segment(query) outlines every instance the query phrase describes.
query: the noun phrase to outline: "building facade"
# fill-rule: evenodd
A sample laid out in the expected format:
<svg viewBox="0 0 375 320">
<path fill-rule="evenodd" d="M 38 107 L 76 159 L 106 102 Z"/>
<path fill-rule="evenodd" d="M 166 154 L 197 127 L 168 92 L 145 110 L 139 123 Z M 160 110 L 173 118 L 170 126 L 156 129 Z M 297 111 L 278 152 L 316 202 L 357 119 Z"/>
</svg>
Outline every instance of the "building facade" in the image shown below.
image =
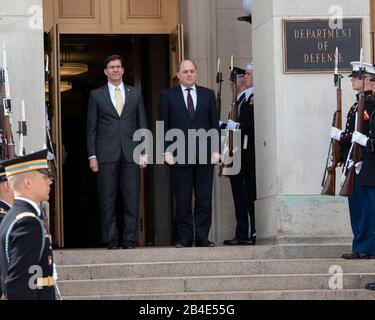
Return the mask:
<svg viewBox="0 0 375 320">
<path fill-rule="evenodd" d="M 128 62 L 125 79 L 142 89 L 147 104 L 150 129 L 154 131 L 159 93 L 173 82 L 175 64 L 182 55 L 197 62 L 200 84 L 216 90 L 216 77 L 217 59 L 221 58 L 225 81 L 229 78 L 230 56 L 235 55 L 235 65 L 242 67 L 250 61 L 254 61 L 257 182 L 257 195 L 256 210 L 258 239 L 327 238 L 351 237 L 346 198 L 320 196 L 321 183 L 329 140 L 329 130 L 336 100 L 331 73 L 284 73 L 283 19 L 330 19 L 339 10 L 343 17 L 362 18 L 362 42 L 366 61 L 372 62 L 373 0 L 314 1 L 253 0 L 252 25 L 236 20 L 245 14 L 240 0 L 136 0 L 87 0 L 83 1 L 57 0 L 24 0 L 20 1 L 0 0 L 0 43 L 6 43 L 11 93 L 14 99 L 13 122 L 14 133 L 21 116 L 21 100 L 25 101 L 29 135 L 24 139 L 27 153 L 40 149 L 46 144 L 45 60 L 49 56 L 50 101 L 47 102 L 51 124 L 51 135 L 57 155 L 59 179 L 56 183 L 52 209 L 55 238 L 60 246 L 75 247 L 95 246 L 100 236 L 96 218 L 94 181 L 88 170 L 84 141 L 85 112 L 88 91 L 104 82 L 101 62 L 103 57 L 115 50 L 121 53 Z M 168 245 L 173 239 L 173 199 L 170 194 L 169 173 L 165 166 L 153 166 L 143 173 L 142 212 L 143 244 Z M 224 178 L 215 177 L 213 204 L 213 223 L 211 238 L 219 243 L 233 236 L 235 225 L 234 210 L 229 181 Z M 89 71 L 77 77 L 61 76 L 60 63 L 83 62 L 88 65 Z M 346 77 L 343 81 L 343 115 L 348 111 L 354 97 L 349 81 Z M 223 86 L 222 121 L 228 113 L 232 97 L 227 80 Z M 59 80 L 71 82 L 74 89 L 61 93 Z M 80 238 L 71 234 L 82 234 Z"/>
</svg>

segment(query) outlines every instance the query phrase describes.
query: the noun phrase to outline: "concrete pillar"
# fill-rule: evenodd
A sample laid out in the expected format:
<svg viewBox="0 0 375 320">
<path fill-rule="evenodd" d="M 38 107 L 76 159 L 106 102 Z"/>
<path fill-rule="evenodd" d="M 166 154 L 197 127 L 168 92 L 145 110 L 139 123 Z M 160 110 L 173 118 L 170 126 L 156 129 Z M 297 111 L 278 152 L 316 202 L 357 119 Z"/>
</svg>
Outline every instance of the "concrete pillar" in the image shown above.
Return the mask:
<svg viewBox="0 0 375 320">
<path fill-rule="evenodd" d="M 1 49 L 0 54 L 0 66 L 2 66 L 2 55 L 3 57 L 2 47 L 4 42 L 6 44 L 11 97 L 13 98 L 13 106 L 12 125 L 14 137 L 17 147 L 18 145 L 18 135 L 15 133 L 18 129 L 18 122 L 21 118 L 21 101 L 24 100 L 26 106 L 25 110 L 28 126 L 28 131 L 29 137 L 25 137 L 24 142 L 27 153 L 41 149 L 45 140 L 45 129 L 44 124 L 45 120 L 44 83 L 44 66 L 42 0 L 26 0 L 20 1 L 4 0 L 0 0 L 0 45 Z"/>
<path fill-rule="evenodd" d="M 293 19 L 330 18 L 330 6 L 334 4 L 341 6 L 345 17 L 363 17 L 362 41 L 365 52 L 365 60 L 370 62 L 370 35 L 369 0 L 350 1 L 346 0 L 339 0 L 333 3 L 321 0 L 312 1 L 304 0 L 254 0 L 253 5 L 253 46 L 255 93 L 257 188 L 258 200 L 256 204 L 256 210 L 258 226 L 258 235 L 263 238 L 324 237 L 351 237 L 351 231 L 348 212 L 347 199 L 340 197 L 326 197 L 320 196 L 321 189 L 320 185 L 327 156 L 332 115 L 336 105 L 336 95 L 332 74 L 283 74 L 282 19 Z M 343 82 L 343 122 L 350 106 L 354 100 L 354 94 L 346 72 Z"/>
</svg>

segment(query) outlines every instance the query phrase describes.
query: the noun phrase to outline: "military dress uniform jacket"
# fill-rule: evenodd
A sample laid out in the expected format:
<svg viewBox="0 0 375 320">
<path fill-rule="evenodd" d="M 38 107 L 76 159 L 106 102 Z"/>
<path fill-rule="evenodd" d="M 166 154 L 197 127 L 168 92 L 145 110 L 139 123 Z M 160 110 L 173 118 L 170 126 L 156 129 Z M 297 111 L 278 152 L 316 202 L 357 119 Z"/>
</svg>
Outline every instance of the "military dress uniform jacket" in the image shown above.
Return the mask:
<svg viewBox="0 0 375 320">
<path fill-rule="evenodd" d="M 0 225 L 1 223 L 1 222 L 10 208 L 10 206 L 4 202 L 5 201 L 0 200 Z"/>
<path fill-rule="evenodd" d="M 55 295 L 53 273 L 53 263 L 52 250 L 50 238 L 46 233 L 41 219 L 37 216 L 37 212 L 32 205 L 24 201 L 16 199 L 12 207 L 7 214 L 0 226 L 0 256 L 1 284 L 2 292 L 5 293 L 8 300 L 55 300 Z"/>
<path fill-rule="evenodd" d="M 364 154 L 363 161 L 361 177 L 361 182 L 362 186 L 371 187 L 375 187 L 375 110 L 371 115 L 369 129 L 368 139 Z"/>
<path fill-rule="evenodd" d="M 255 201 L 256 197 L 256 181 L 255 152 L 254 115 L 254 111 L 253 94 L 251 94 L 248 99 L 241 104 L 240 109 L 240 113 L 238 118 L 238 122 L 240 123 L 241 134 L 242 148 L 242 163 L 244 167 L 244 173 L 248 180 L 248 197 L 254 201 Z"/>
<path fill-rule="evenodd" d="M 341 135 L 340 142 L 340 162 L 345 163 L 350 149 L 352 144 L 351 141 L 353 132 L 355 131 L 356 114 L 358 106 L 359 98 L 358 94 L 356 101 L 350 109 L 348 113 L 347 118 L 346 125 L 344 131 Z M 375 109 L 375 98 L 372 94 L 372 91 L 365 91 L 365 102 L 364 111 L 363 128 L 362 133 L 368 136 L 369 132 L 370 117 Z M 361 147 L 361 159 L 365 151 L 365 147 Z"/>
</svg>

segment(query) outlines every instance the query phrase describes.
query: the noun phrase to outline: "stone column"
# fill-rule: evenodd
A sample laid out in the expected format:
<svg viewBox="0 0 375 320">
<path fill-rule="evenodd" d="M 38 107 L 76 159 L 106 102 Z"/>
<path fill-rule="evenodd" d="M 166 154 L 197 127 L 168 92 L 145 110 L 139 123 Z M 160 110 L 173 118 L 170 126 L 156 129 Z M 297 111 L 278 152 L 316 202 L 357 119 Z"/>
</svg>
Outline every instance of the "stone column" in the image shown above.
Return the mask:
<svg viewBox="0 0 375 320">
<path fill-rule="evenodd" d="M 336 105 L 336 97 L 332 74 L 283 74 L 282 19 L 293 19 L 330 18 L 330 5 L 341 5 L 345 17 L 363 17 L 362 41 L 365 52 L 365 60 L 370 62 L 370 35 L 369 0 L 350 1 L 346 0 L 329 1 L 317 0 L 313 1 L 303 0 L 254 0 L 253 5 L 253 44 L 255 95 L 257 186 L 258 200 L 256 204 L 256 210 L 258 226 L 258 235 L 263 238 L 268 238 L 351 237 L 347 200 L 341 197 L 328 197 L 320 196 L 321 189 L 320 185 L 327 156 L 332 115 Z M 343 119 L 344 123 L 348 109 L 354 100 L 354 93 L 346 72 L 343 82 Z"/>
<path fill-rule="evenodd" d="M 11 97 L 13 98 L 12 104 L 13 104 L 12 126 L 15 142 L 18 147 L 18 135 L 15 133 L 18 129 L 18 120 L 21 120 L 21 101 L 25 100 L 25 112 L 27 120 L 29 137 L 25 137 L 24 142 L 27 153 L 41 149 L 45 140 L 45 129 L 44 125 L 45 119 L 44 84 L 44 66 L 42 0 L 26 0 L 22 1 L 0 0 L 0 66 L 2 66 L 2 59 L 3 53 L 2 48 L 4 43 L 6 44 Z"/>
</svg>

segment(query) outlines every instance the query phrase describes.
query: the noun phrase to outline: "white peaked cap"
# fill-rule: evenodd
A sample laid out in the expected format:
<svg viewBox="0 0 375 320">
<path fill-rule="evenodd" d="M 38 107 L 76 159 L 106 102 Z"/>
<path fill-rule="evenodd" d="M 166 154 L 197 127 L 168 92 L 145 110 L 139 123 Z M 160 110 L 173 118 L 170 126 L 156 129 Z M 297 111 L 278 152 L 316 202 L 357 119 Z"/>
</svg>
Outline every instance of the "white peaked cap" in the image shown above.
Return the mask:
<svg viewBox="0 0 375 320">
<path fill-rule="evenodd" d="M 248 69 L 253 70 L 253 63 L 249 63 L 251 64 L 247 64 L 245 68 L 248 70 Z"/>
<path fill-rule="evenodd" d="M 365 72 L 371 74 L 371 75 L 375 75 L 375 69 L 373 64 L 363 62 L 362 65 L 365 69 Z M 352 75 L 358 72 L 361 66 L 361 63 L 358 61 L 354 61 L 350 63 L 352 66 Z"/>
</svg>

